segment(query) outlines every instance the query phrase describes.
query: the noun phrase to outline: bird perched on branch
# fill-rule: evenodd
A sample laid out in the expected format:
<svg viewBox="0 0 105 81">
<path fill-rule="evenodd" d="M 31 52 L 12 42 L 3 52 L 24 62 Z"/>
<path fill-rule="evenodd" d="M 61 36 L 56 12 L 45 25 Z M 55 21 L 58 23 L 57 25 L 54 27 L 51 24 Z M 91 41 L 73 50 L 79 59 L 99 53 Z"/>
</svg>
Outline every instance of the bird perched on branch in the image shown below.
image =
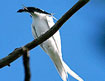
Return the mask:
<svg viewBox="0 0 105 81">
<path fill-rule="evenodd" d="M 63 60 L 62 56 L 61 47 L 61 41 L 59 31 L 57 31 L 54 35 L 41 44 L 40 45 L 42 49 L 46 52 L 51 59 L 55 65 L 57 70 L 58 70 L 58 72 L 60 75 L 63 81 L 67 81 L 68 75 L 69 74 L 79 81 L 83 81 L 83 79 L 78 76 L 75 72 L 73 72 Z M 43 34 L 51 28 L 55 23 L 53 22 L 53 18 L 54 18 L 52 14 L 38 8 L 32 7 L 24 7 L 24 8 L 17 11 L 18 12 L 27 12 L 31 14 L 33 22 L 32 20 L 32 33 L 34 37 L 35 38 L 36 38 Z"/>
</svg>

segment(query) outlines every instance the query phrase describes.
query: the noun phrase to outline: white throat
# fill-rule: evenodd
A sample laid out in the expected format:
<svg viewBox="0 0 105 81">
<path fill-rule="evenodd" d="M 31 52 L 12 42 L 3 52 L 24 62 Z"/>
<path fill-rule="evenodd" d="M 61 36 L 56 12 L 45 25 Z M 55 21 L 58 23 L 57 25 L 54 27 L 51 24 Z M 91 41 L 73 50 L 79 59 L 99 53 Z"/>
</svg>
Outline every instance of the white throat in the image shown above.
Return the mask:
<svg viewBox="0 0 105 81">
<path fill-rule="evenodd" d="M 31 15 L 33 16 L 44 17 L 49 15 L 47 14 L 37 12 L 35 12 Z"/>
</svg>

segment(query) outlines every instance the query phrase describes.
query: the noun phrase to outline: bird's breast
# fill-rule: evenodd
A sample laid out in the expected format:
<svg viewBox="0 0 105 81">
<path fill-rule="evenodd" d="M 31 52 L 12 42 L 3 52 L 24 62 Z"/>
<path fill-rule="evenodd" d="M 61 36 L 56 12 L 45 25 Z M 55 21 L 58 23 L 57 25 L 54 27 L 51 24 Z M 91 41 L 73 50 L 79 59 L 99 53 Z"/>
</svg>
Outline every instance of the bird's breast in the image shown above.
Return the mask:
<svg viewBox="0 0 105 81">
<path fill-rule="evenodd" d="M 48 25 L 47 19 L 44 17 L 36 17 L 33 19 L 33 23 L 32 24 L 35 28 L 37 35 L 40 36 L 41 35 L 50 29 Z"/>
</svg>

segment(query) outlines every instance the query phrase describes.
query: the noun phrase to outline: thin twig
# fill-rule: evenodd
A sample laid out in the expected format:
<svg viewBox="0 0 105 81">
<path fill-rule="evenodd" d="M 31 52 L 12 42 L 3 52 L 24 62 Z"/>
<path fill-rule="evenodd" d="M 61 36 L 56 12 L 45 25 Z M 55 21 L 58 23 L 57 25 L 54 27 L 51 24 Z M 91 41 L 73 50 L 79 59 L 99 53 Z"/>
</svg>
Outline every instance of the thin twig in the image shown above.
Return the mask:
<svg viewBox="0 0 105 81">
<path fill-rule="evenodd" d="M 30 69 L 30 65 L 29 61 L 30 63 L 29 59 L 30 61 L 29 54 L 29 53 L 27 49 L 26 49 L 23 55 L 23 62 L 25 74 L 25 78 L 24 81 L 30 81 L 31 74 Z"/>
<path fill-rule="evenodd" d="M 13 51 L 12 53 L 5 57 L 0 60 L 0 68 L 4 67 L 4 66 L 8 65 L 15 60 L 21 56 L 24 52 L 23 48 L 25 47 L 26 48 L 29 50 L 33 49 L 34 48 L 38 45 L 40 44 L 49 38 L 53 35 L 55 34 L 53 33 L 56 33 L 63 24 L 76 12 L 88 2 L 90 0 L 80 0 L 69 10 L 57 21 L 53 27 L 44 34 L 39 37 L 31 42 L 20 48 Z"/>
</svg>

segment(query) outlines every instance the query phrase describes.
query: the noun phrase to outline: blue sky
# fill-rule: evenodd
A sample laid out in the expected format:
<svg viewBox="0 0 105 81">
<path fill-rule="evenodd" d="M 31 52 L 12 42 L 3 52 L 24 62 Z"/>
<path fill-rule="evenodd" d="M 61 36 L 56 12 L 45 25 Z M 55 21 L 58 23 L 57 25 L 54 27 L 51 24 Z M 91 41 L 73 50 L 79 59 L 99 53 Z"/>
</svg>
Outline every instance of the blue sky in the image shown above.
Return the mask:
<svg viewBox="0 0 105 81">
<path fill-rule="evenodd" d="M 67 21 L 60 30 L 62 43 L 62 51 L 64 60 L 70 67 L 73 70 L 79 75 L 86 81 L 105 81 L 105 9 L 104 11 L 105 5 L 105 1 L 103 0 L 91 0 L 91 1 L 72 16 L 72 18 Z M 32 34 L 31 31 L 31 24 L 32 20 L 30 16 L 26 13 L 20 14 L 16 12 L 18 9 L 22 8 L 22 5 L 28 6 L 32 6 L 40 8 L 46 11 L 51 13 L 55 13 L 55 17 L 58 19 L 70 8 L 78 1 L 76 0 L 2 0 L 0 3 L 0 46 L 1 44 L 0 53 L 0 58 L 2 58 L 6 56 L 16 48 L 20 47 L 24 45 L 33 40 Z M 50 59 L 44 51 L 38 46 L 30 52 L 30 61 L 32 77 L 31 76 L 31 81 L 62 81 L 55 68 L 55 67 Z M 0 70 L 0 81 L 23 81 L 24 79 L 24 71 L 22 62 L 22 58 L 20 56 L 20 58 L 13 62 L 10 67 L 5 67 L 1 69 Z M 70 76 L 69 77 L 69 81 L 76 81 L 75 79 Z"/>
</svg>

